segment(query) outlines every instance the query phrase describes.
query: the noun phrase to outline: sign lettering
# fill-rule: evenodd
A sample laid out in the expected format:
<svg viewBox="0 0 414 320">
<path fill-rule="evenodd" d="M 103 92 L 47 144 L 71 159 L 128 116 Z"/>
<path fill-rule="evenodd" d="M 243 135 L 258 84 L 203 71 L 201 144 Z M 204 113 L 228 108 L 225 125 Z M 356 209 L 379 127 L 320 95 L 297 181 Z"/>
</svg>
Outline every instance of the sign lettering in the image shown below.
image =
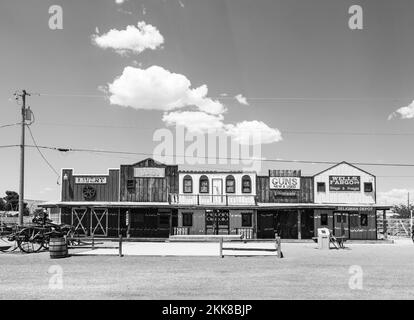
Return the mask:
<svg viewBox="0 0 414 320">
<path fill-rule="evenodd" d="M 75 177 L 75 183 L 78 184 L 106 184 L 107 182 L 107 178 L 105 177 Z"/>
<path fill-rule="evenodd" d="M 332 191 L 339 191 L 337 192 L 346 191 L 360 191 L 360 176 L 329 176 L 329 190 Z"/>
<path fill-rule="evenodd" d="M 277 189 L 282 190 L 286 189 L 291 190 L 299 190 L 300 188 L 300 178 L 298 177 L 270 177 L 270 189 Z"/>
<path fill-rule="evenodd" d="M 165 168 L 159 168 L 151 167 L 153 168 L 145 167 L 137 167 L 139 168 L 134 168 L 134 177 L 137 178 L 164 178 L 165 176 Z"/>
</svg>

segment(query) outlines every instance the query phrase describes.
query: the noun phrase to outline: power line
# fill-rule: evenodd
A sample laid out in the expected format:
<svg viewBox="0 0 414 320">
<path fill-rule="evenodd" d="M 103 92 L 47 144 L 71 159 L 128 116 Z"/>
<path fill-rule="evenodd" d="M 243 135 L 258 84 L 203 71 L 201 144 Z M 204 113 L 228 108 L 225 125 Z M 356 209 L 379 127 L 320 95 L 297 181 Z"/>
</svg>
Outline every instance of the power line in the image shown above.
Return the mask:
<svg viewBox="0 0 414 320">
<path fill-rule="evenodd" d="M 12 127 L 13 126 L 19 125 L 22 123 L 18 122 L 20 123 L 8 124 L 4 125 L 0 125 L 0 128 Z"/>
<path fill-rule="evenodd" d="M 305 160 L 282 159 L 246 158 L 219 157 L 197 156 L 175 155 L 170 155 L 166 154 L 164 155 L 157 155 L 159 156 L 173 158 L 184 158 L 212 160 L 225 160 L 232 161 L 230 160 L 247 161 L 269 162 L 284 163 L 293 163 L 316 164 L 323 164 L 334 165 L 340 163 L 337 161 Z M 121 151 L 107 150 L 93 149 L 71 148 L 62 148 L 46 146 L 33 146 L 27 145 L 27 147 L 37 147 L 37 148 L 53 150 L 63 152 L 84 152 L 95 153 L 118 154 L 130 155 L 151 156 L 158 156 L 151 153 L 135 152 Z M 348 162 L 354 165 L 367 166 L 374 166 L 397 167 L 414 167 L 414 164 L 402 163 L 381 163 L 359 162 Z"/>
<path fill-rule="evenodd" d="M 245 97 L 247 100 L 260 102 L 261 101 L 265 102 L 270 101 L 358 101 L 362 102 L 381 101 L 404 101 L 413 99 L 411 98 L 368 98 L 346 97 Z M 62 97 L 75 98 L 79 97 L 90 98 L 99 98 L 108 99 L 108 95 L 88 94 L 64 93 L 31 93 L 34 95 L 50 97 Z M 209 98 L 213 99 L 222 100 L 236 100 L 235 96 L 228 95 L 226 96 L 214 96 Z"/>
<path fill-rule="evenodd" d="M 395 132 L 352 132 L 330 131 L 294 131 L 279 129 L 283 135 L 340 135 L 363 136 L 414 136 L 414 132 L 406 132 L 408 133 L 400 132 L 401 133 Z M 109 129 L 134 129 L 142 131 L 153 131 L 155 128 L 148 128 L 136 126 L 107 125 L 91 124 L 55 123 L 37 123 L 37 125 L 46 126 L 76 127 L 100 128 Z"/>
<path fill-rule="evenodd" d="M 274 159 L 257 159 L 237 158 L 207 157 L 193 156 L 171 155 L 163 155 L 164 157 L 173 158 L 191 158 L 206 159 L 206 160 L 210 159 L 221 160 L 219 159 L 231 160 L 235 160 L 246 161 L 251 160 L 263 162 L 292 163 L 319 164 L 323 164 L 334 165 L 340 163 L 337 161 L 324 161 L 302 160 Z M 63 148 L 44 146 L 27 145 L 25 147 L 51 150 L 61 152 L 87 152 L 92 153 L 97 155 L 108 154 L 140 155 L 141 156 L 157 156 L 152 153 L 127 152 L 121 151 L 102 150 L 86 149 L 81 149 Z M 414 167 L 414 164 L 392 163 L 378 163 L 356 162 L 349 162 L 354 165 L 367 166 L 375 166 L 398 167 Z M 391 175 L 387 176 L 375 176 L 378 178 L 413 178 L 414 176 L 394 176 Z M 18 147 L 20 145 L 6 145 L 4 146 L 0 146 L 0 148 Z M 122 157 L 122 158 L 131 160 L 135 158 Z M 202 167 L 207 169 L 211 167 L 204 166 Z M 56 170 L 53 167 L 53 171 L 58 174 Z M 222 168 L 222 170 L 228 170 L 228 168 Z M 213 168 L 218 169 L 217 166 Z M 212 166 L 216 166 L 213 163 Z M 199 164 L 197 167 L 201 167 Z"/>
<path fill-rule="evenodd" d="M 19 147 L 19 145 L 1 145 L 0 148 L 6 148 Z"/>
<path fill-rule="evenodd" d="M 52 171 L 56 174 L 58 178 L 57 179 L 57 183 L 59 184 L 60 175 L 58 172 L 51 164 L 46 158 L 42 152 L 41 152 L 39 147 L 37 144 L 30 127 L 28 124 L 27 127 L 29 130 L 30 135 L 35 146 L 35 147 L 43 159 Z"/>
</svg>

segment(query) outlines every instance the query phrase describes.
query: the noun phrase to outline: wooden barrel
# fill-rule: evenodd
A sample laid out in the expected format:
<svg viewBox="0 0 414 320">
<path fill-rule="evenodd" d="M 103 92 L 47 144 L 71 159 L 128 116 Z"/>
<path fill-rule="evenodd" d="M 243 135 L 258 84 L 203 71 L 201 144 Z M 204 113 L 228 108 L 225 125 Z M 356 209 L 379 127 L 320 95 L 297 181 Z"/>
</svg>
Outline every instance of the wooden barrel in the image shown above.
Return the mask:
<svg viewBox="0 0 414 320">
<path fill-rule="evenodd" d="M 51 238 L 49 242 L 49 247 L 50 257 L 51 259 L 64 258 L 68 256 L 68 251 L 67 244 L 64 238 L 63 237 L 61 238 Z"/>
</svg>

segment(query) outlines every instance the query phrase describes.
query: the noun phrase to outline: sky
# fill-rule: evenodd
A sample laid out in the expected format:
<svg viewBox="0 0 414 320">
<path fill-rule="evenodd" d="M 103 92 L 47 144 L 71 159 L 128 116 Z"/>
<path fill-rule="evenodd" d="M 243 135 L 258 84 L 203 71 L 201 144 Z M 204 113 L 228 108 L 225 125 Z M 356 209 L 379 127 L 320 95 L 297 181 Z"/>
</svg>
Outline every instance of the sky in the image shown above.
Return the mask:
<svg viewBox="0 0 414 320">
<path fill-rule="evenodd" d="M 45 1 L 2 0 L 0 6 L 0 36 L 1 44 L 0 71 L 0 145 L 20 144 L 19 126 L 1 127 L 19 121 L 19 107 L 13 97 L 14 91 L 24 89 L 32 93 L 27 102 L 35 115 L 35 121 L 30 127 L 38 145 L 96 150 L 111 150 L 151 154 L 159 143 L 152 138 L 158 129 L 167 128 L 174 133 L 177 124 L 197 133 L 213 128 L 240 142 L 260 132 L 261 157 L 268 159 L 287 159 L 338 162 L 343 161 L 369 163 L 413 163 L 414 109 L 414 39 L 413 0 L 352 0 L 131 0 Z M 44 156 L 59 173 L 62 168 L 74 168 L 76 173 L 103 174 L 110 168 L 139 161 L 145 155 L 99 154 L 88 152 L 61 153 L 43 149 Z M 26 148 L 25 199 L 60 200 L 58 175 L 48 166 L 35 148 Z M 414 167 L 390 167 L 363 165 L 359 167 L 376 175 L 378 196 L 383 203 L 404 202 L 409 191 L 414 199 Z M 7 190 L 18 190 L 19 174 L 19 148 L 0 148 L 0 194 Z M 326 164 L 277 163 L 268 161 L 262 163 L 260 174 L 266 174 L 268 169 L 301 169 L 304 175 L 313 175 L 330 166 Z M 350 6 L 359 4 L 363 10 L 363 30 L 351 30 L 348 25 Z M 62 7 L 62 29 L 52 30 L 49 26 L 53 4 Z M 239 169 L 243 165 L 219 164 L 212 168 Z M 34 145 L 28 132 L 27 143 Z"/>
</svg>

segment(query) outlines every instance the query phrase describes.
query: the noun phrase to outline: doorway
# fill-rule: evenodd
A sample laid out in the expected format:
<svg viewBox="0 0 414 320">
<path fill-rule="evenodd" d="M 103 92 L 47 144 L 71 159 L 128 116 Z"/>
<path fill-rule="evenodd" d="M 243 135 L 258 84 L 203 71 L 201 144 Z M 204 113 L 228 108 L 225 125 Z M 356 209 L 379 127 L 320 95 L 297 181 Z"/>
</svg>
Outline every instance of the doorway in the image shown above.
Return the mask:
<svg viewBox="0 0 414 320">
<path fill-rule="evenodd" d="M 210 235 L 230 234 L 229 221 L 229 210 L 223 210 L 217 209 L 215 210 L 206 210 L 205 213 L 205 228 L 206 226 L 205 234 Z"/>
<path fill-rule="evenodd" d="M 212 203 L 216 204 L 220 204 L 223 203 L 223 183 L 222 179 L 212 179 Z"/>
<path fill-rule="evenodd" d="M 334 236 L 337 237 L 341 237 L 343 236 L 349 239 L 350 232 L 349 223 L 349 213 L 347 212 L 334 212 Z"/>
</svg>

